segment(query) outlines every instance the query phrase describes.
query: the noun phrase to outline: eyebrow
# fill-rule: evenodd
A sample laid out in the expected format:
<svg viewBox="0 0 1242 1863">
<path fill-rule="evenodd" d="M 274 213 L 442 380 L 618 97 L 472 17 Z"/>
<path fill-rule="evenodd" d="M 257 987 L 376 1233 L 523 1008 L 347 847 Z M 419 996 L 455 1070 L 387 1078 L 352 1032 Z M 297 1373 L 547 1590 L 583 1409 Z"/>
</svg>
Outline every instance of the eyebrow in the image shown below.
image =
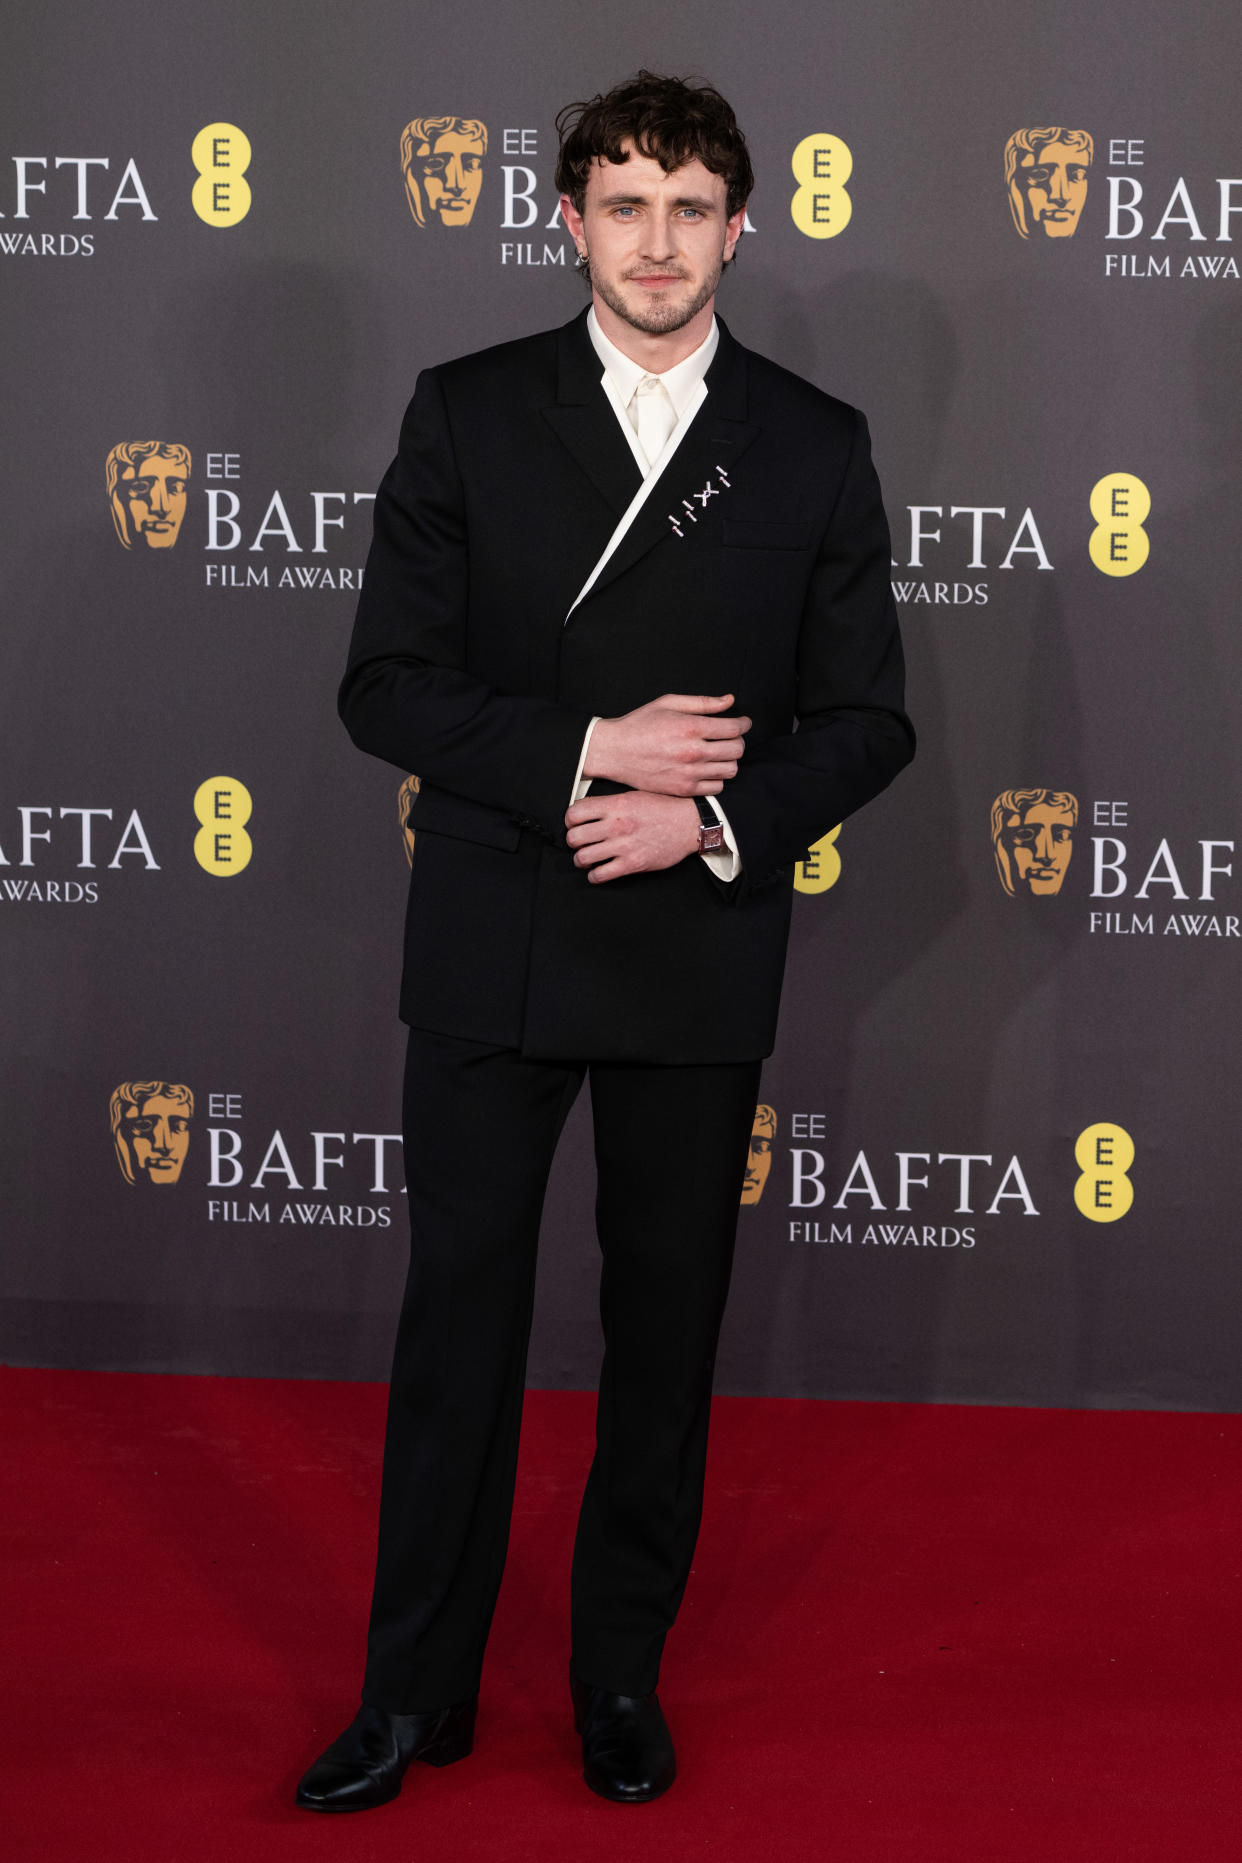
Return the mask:
<svg viewBox="0 0 1242 1863">
<path fill-rule="evenodd" d="M 606 207 L 614 205 L 649 205 L 654 197 L 649 195 L 633 193 L 615 193 L 602 196 L 599 205 Z M 676 196 L 671 203 L 675 208 L 691 207 L 704 211 L 713 211 L 716 203 L 708 198 L 693 196 Z"/>
</svg>

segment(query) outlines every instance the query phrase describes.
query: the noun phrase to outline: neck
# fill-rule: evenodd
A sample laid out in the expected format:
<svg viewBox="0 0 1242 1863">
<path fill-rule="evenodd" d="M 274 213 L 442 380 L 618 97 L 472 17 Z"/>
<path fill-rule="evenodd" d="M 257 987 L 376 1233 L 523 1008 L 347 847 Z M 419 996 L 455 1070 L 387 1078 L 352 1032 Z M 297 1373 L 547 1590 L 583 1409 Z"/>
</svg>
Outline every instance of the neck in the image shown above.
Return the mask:
<svg viewBox="0 0 1242 1863">
<path fill-rule="evenodd" d="M 698 349 L 708 336 L 714 314 L 714 296 L 688 323 L 673 331 L 655 334 L 639 329 L 622 318 L 601 299 L 597 292 L 593 292 L 593 306 L 600 328 L 621 353 L 652 374 L 660 374 L 674 367 Z"/>
</svg>

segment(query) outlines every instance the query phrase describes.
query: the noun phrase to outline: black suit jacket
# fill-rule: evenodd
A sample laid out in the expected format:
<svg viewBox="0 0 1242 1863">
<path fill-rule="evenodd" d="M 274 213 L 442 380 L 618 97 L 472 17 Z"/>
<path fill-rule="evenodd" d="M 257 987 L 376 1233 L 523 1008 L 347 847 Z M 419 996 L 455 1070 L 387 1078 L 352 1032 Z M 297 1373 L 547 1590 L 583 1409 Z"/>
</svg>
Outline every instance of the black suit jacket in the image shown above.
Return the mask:
<svg viewBox="0 0 1242 1863">
<path fill-rule="evenodd" d="M 423 778 L 410 821 L 415 833 L 400 1013 L 411 1025 L 521 1049 L 529 1055 L 685 1063 L 758 1059 L 772 1048 L 791 905 L 792 865 L 815 840 L 881 790 L 912 756 L 886 523 L 862 415 L 735 342 L 723 325 L 699 412 L 624 540 L 567 624 L 566 614 L 642 480 L 602 384 L 584 313 L 570 324 L 423 372 L 383 485 L 339 707 L 357 745 Z M 732 694 L 754 722 L 738 774 L 720 797 L 742 853 L 741 878 L 724 886 L 697 856 L 667 870 L 591 885 L 566 848 L 563 817 L 591 715 L 616 716 L 666 692 Z"/>
</svg>

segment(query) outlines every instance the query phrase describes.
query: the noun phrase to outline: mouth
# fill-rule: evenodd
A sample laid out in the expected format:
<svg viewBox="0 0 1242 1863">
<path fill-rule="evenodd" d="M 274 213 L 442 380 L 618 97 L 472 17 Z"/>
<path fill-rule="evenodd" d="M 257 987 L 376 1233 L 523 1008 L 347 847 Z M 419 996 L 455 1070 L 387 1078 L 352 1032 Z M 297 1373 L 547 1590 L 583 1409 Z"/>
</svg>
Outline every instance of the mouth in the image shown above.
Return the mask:
<svg viewBox="0 0 1242 1863">
<path fill-rule="evenodd" d="M 662 290 L 685 281 L 684 274 L 662 273 L 653 273 L 649 274 L 630 274 L 627 281 L 652 290 Z"/>
</svg>

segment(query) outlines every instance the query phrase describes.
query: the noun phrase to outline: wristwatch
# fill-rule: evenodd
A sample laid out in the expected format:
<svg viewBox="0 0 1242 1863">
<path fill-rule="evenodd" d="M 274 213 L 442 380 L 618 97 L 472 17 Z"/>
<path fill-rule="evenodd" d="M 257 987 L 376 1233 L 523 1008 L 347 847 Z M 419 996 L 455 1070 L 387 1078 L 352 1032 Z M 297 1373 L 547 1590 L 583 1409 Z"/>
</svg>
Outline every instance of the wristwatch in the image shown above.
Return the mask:
<svg viewBox="0 0 1242 1863">
<path fill-rule="evenodd" d="M 695 797 L 700 822 L 697 853 L 717 852 L 725 849 L 726 845 L 723 825 L 708 800 L 702 797 Z"/>
</svg>

